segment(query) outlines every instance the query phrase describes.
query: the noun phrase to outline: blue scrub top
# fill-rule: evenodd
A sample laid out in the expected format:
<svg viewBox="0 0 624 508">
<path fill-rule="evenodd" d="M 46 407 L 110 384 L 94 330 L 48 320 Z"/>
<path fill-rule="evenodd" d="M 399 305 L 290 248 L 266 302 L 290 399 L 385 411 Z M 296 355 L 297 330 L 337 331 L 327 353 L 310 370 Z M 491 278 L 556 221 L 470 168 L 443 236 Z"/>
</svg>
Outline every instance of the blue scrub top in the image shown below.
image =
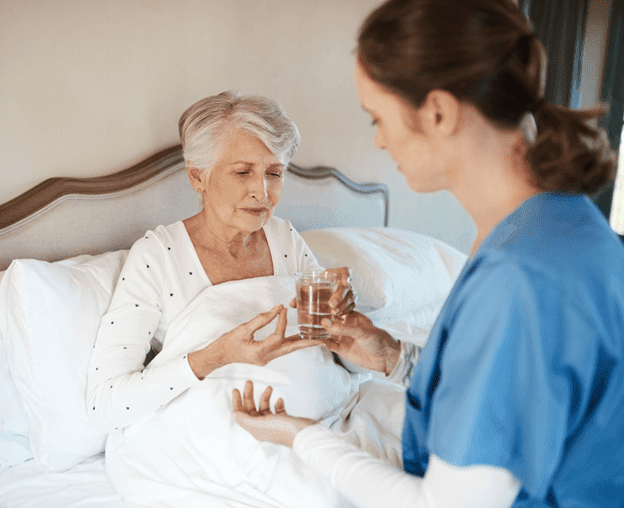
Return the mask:
<svg viewBox="0 0 624 508">
<path fill-rule="evenodd" d="M 624 247 L 596 206 L 586 196 L 547 192 L 532 197 L 496 227 L 461 272 L 431 332 L 408 389 L 402 442 L 405 471 L 424 476 L 430 452 L 457 466 L 482 464 L 505 468 L 520 482 L 521 489 L 513 507 L 537 506 L 624 507 Z"/>
</svg>

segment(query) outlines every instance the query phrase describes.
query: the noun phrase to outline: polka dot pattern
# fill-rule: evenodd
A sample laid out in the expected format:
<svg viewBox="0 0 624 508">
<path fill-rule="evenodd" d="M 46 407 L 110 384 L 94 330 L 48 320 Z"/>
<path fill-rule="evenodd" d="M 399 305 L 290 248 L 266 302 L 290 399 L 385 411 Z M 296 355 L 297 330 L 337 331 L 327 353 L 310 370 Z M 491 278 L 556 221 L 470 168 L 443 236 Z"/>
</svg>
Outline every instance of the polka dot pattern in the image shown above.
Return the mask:
<svg viewBox="0 0 624 508">
<path fill-rule="evenodd" d="M 99 377 L 114 371 L 114 377 L 105 379 L 97 400 L 92 398 L 92 411 L 111 414 L 110 429 L 119 429 L 147 415 L 166 404 L 188 387 L 189 378 L 182 376 L 182 368 L 186 371 L 183 376 L 188 376 L 188 354 L 184 354 L 176 363 L 161 364 L 150 372 L 149 381 L 141 368 L 119 375 L 117 365 L 144 364 L 145 358 L 139 358 L 152 338 L 159 340 L 158 332 L 166 333 L 167 323 L 202 291 L 209 287 L 209 281 L 198 264 L 197 258 L 182 222 L 166 227 L 159 226 L 152 235 L 143 237 L 150 241 L 134 246 L 124 267 L 123 285 L 117 285 L 121 295 L 127 295 L 125 301 L 121 296 L 117 302 L 117 307 L 109 312 L 117 312 L 110 322 L 111 326 L 102 328 L 102 336 L 97 338 L 103 342 L 95 351 L 106 351 L 107 362 L 111 357 L 110 345 L 115 344 L 117 353 L 116 367 L 107 367 L 102 362 L 93 367 Z M 304 252 L 304 258 L 300 257 L 305 245 L 292 226 L 278 219 L 271 226 L 266 228 L 270 246 L 277 251 L 275 259 L 281 258 L 274 267 L 275 275 L 284 275 L 310 267 L 308 261 L 301 261 L 310 255 Z M 120 341 L 119 333 L 127 333 L 126 316 L 131 316 L 131 328 L 136 329 L 135 336 Z"/>
</svg>

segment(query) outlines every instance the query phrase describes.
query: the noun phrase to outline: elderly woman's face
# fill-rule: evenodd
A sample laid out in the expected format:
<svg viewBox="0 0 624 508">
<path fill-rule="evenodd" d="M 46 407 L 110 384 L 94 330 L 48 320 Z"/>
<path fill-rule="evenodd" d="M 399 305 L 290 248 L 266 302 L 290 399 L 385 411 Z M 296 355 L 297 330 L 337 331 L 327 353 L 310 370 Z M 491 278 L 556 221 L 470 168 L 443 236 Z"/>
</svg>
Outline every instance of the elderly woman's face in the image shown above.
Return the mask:
<svg viewBox="0 0 624 508">
<path fill-rule="evenodd" d="M 281 197 L 285 167 L 279 159 L 256 137 L 243 131 L 237 131 L 226 143 L 208 175 L 204 193 L 204 206 L 210 209 L 223 226 L 241 231 L 250 233 L 258 230 L 267 223 Z"/>
</svg>

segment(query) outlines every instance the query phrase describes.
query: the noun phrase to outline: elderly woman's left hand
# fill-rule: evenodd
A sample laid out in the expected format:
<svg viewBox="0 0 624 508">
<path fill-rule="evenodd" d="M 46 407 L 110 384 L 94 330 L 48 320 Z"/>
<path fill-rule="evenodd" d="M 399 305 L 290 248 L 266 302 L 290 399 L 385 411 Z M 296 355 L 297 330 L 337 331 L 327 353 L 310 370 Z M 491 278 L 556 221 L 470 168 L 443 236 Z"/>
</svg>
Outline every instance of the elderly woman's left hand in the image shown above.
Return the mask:
<svg viewBox="0 0 624 508">
<path fill-rule="evenodd" d="M 237 423 L 251 433 L 256 439 L 292 447 L 295 435 L 300 430 L 317 422 L 311 419 L 291 416 L 286 413 L 283 399 L 279 398 L 275 404 L 275 413 L 271 412 L 270 405 L 270 399 L 272 392 L 272 387 L 268 386 L 261 396 L 258 410 L 255 406 L 252 381 L 246 381 L 242 399 L 238 389 L 234 389 L 232 394 L 233 410 L 233 416 Z"/>
<path fill-rule="evenodd" d="M 329 302 L 333 315 L 337 317 L 347 314 L 354 310 L 356 305 L 356 298 L 355 293 L 351 285 L 351 274 L 348 267 L 326 269 L 323 273 L 334 274 L 338 280 L 338 284 L 336 289 L 330 298 Z M 290 303 L 291 308 L 296 308 L 296 297 Z"/>
</svg>

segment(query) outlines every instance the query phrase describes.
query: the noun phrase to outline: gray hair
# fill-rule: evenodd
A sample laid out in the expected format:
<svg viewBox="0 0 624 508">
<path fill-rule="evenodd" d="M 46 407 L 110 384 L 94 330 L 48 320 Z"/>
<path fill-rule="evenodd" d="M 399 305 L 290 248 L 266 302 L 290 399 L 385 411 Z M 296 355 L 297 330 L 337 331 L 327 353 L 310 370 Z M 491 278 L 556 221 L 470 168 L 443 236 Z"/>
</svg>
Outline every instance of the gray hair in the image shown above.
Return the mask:
<svg viewBox="0 0 624 508">
<path fill-rule="evenodd" d="M 202 171 L 204 175 L 209 171 L 217 159 L 224 144 L 236 130 L 245 130 L 263 142 L 270 151 L 279 158 L 283 164 L 287 165 L 296 152 L 300 142 L 300 134 L 295 124 L 275 101 L 258 95 L 243 95 L 239 92 L 226 91 L 217 95 L 205 98 L 190 106 L 181 116 L 178 126 L 184 157 L 187 167 L 194 167 Z"/>
</svg>

